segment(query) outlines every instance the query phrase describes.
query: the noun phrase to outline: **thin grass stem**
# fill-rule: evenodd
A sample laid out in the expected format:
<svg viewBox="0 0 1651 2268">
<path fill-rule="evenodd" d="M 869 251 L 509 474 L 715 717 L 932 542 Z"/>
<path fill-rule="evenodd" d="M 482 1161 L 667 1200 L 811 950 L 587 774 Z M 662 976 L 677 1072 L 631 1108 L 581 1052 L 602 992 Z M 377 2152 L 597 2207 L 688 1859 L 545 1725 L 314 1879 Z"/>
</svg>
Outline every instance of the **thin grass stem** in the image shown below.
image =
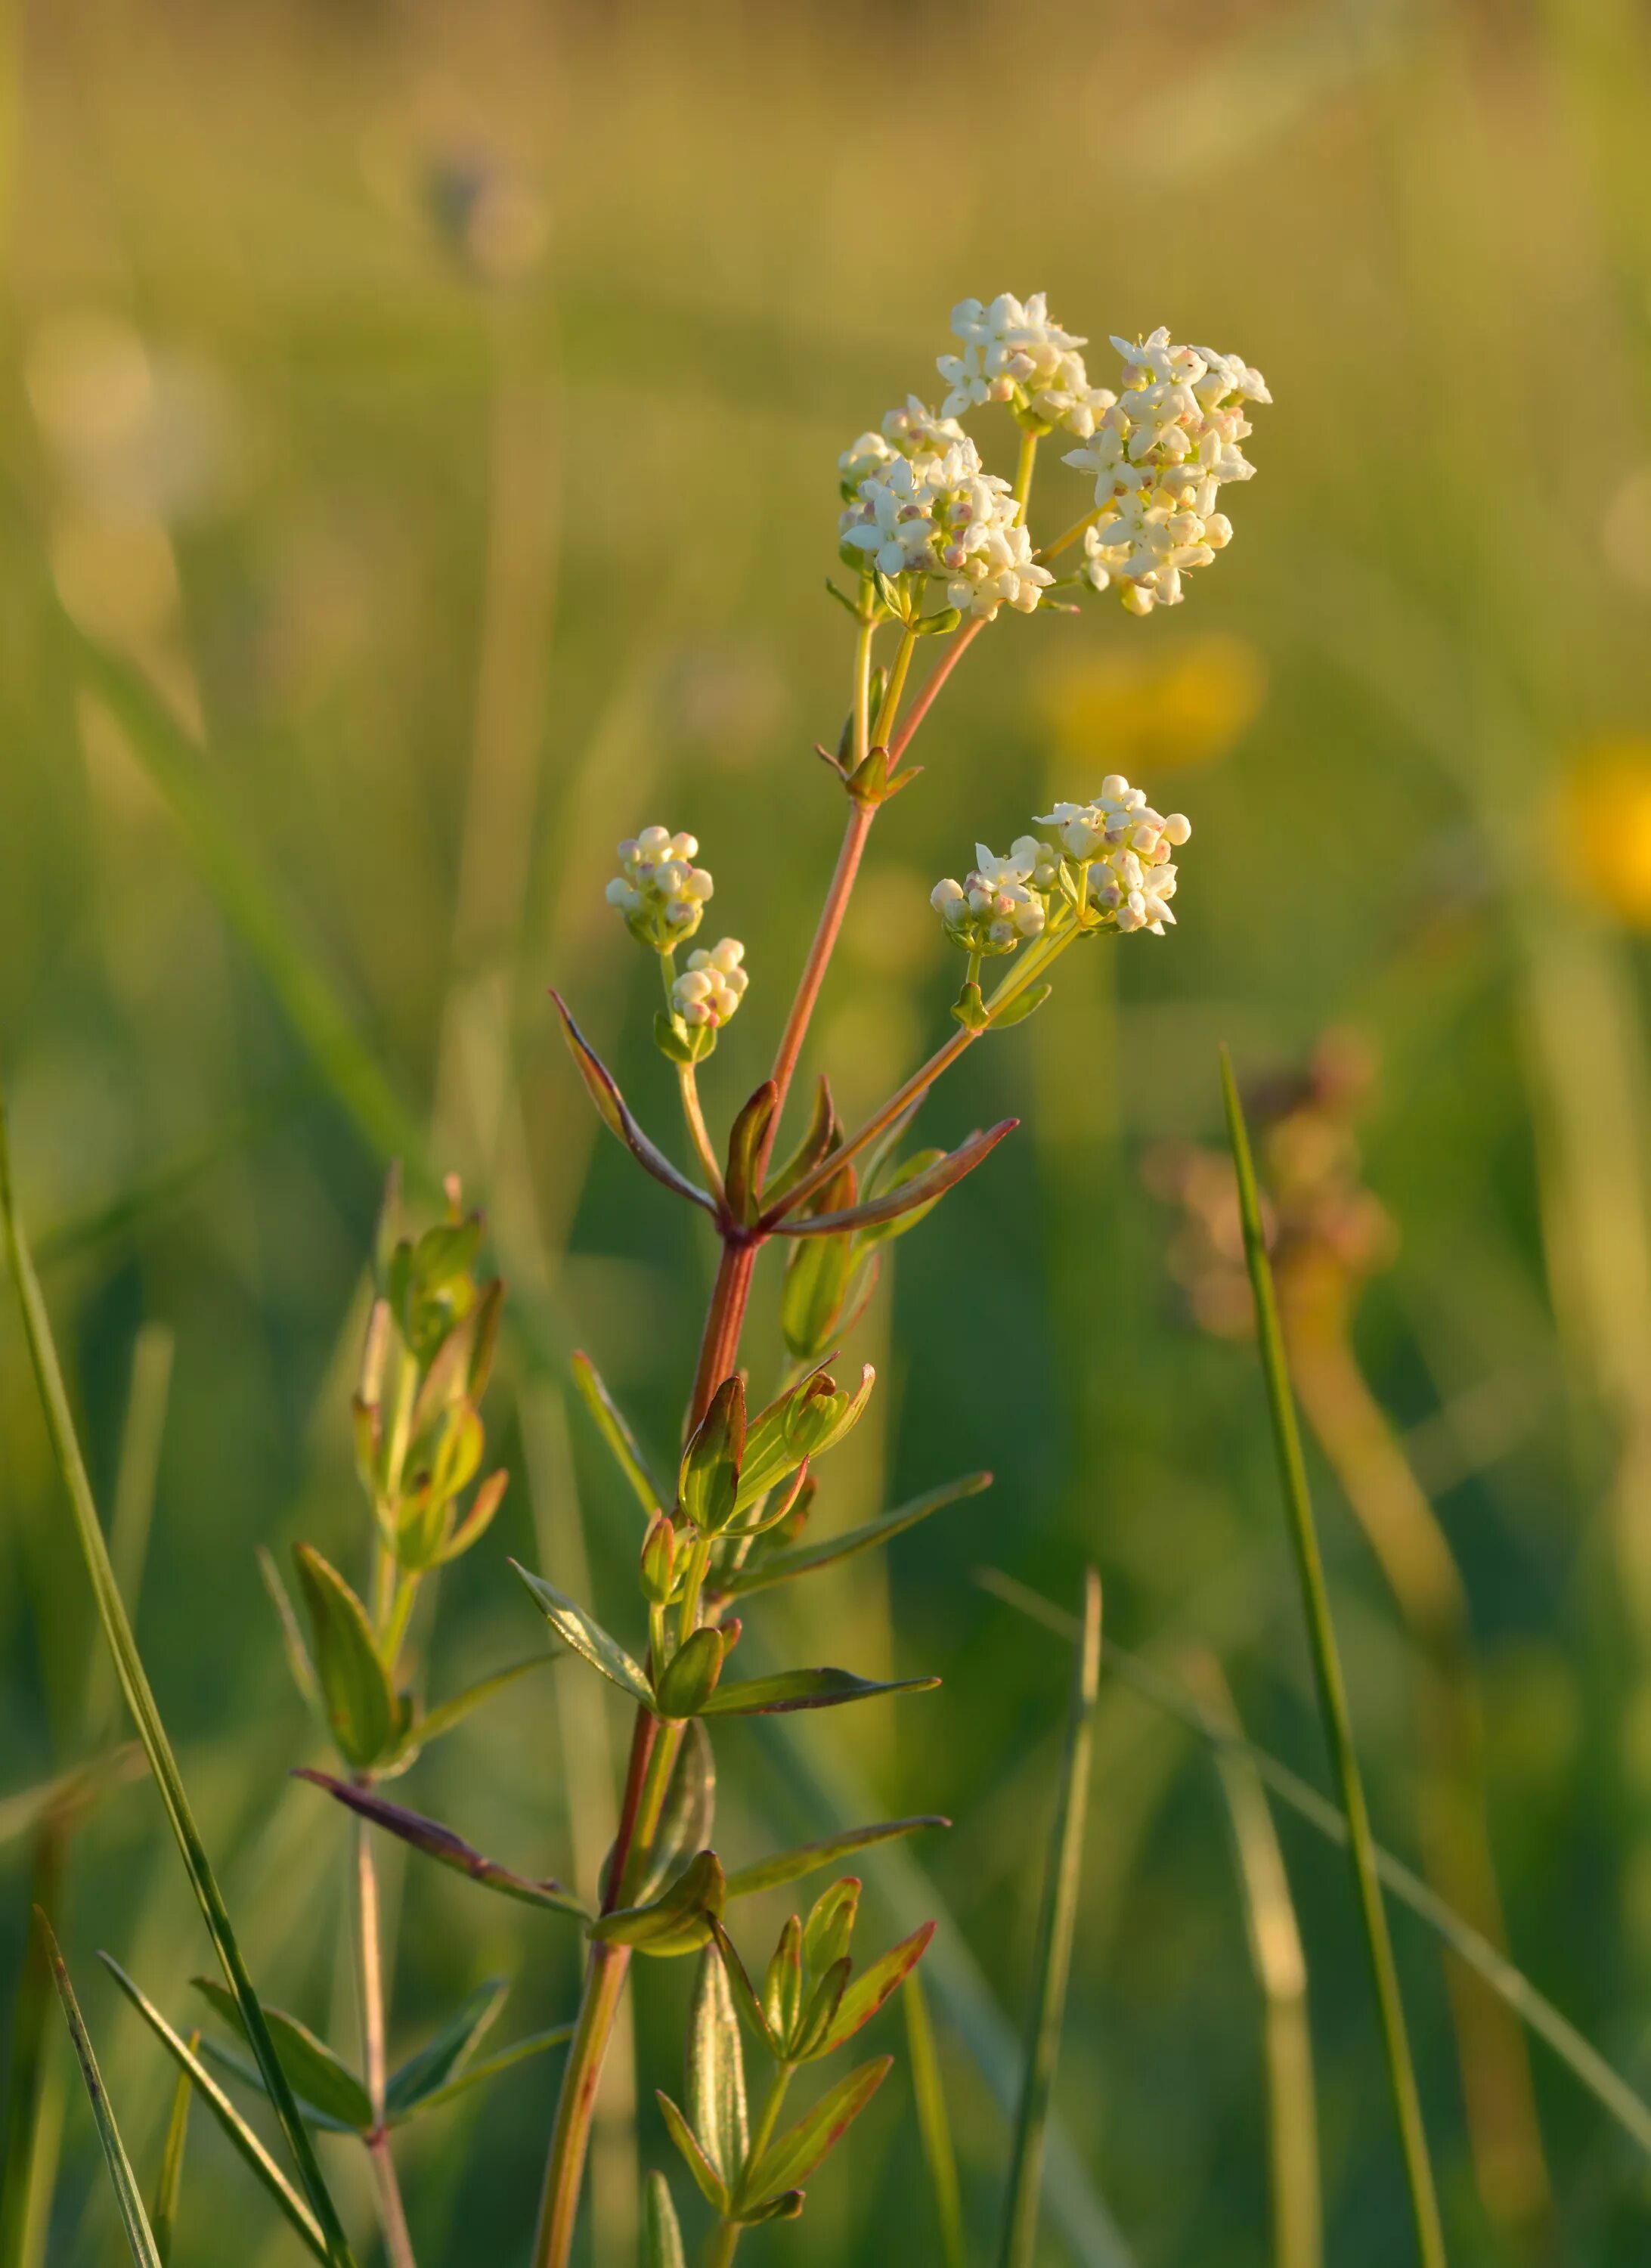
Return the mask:
<svg viewBox="0 0 1651 2268">
<path fill-rule="evenodd" d="M 955 2154 L 928 2002 L 916 1970 L 907 1978 L 902 1991 L 911 2080 L 924 2152 L 932 2193 L 940 2239 L 941 2268 L 964 2268 L 962 2205 Z"/>
</svg>

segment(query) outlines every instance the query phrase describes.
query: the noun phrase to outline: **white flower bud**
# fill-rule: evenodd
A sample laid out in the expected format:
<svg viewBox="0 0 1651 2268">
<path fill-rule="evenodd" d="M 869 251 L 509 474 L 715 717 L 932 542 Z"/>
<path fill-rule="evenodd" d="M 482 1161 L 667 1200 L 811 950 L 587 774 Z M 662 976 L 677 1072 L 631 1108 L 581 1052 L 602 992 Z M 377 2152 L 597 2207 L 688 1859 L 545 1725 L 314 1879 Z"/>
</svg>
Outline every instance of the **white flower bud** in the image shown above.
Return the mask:
<svg viewBox="0 0 1651 2268">
<path fill-rule="evenodd" d="M 606 886 L 606 900 L 620 912 L 638 940 L 663 954 L 674 950 L 697 931 L 714 887 L 710 873 L 691 864 L 699 850 L 697 837 L 652 825 L 618 844 L 621 873 Z"/>
<path fill-rule="evenodd" d="M 748 976 L 741 965 L 745 947 L 738 939 L 724 939 L 710 950 L 699 949 L 689 955 L 687 968 L 674 979 L 672 988 L 672 1008 L 689 1027 L 719 1028 L 734 1014 L 748 983 Z"/>
</svg>

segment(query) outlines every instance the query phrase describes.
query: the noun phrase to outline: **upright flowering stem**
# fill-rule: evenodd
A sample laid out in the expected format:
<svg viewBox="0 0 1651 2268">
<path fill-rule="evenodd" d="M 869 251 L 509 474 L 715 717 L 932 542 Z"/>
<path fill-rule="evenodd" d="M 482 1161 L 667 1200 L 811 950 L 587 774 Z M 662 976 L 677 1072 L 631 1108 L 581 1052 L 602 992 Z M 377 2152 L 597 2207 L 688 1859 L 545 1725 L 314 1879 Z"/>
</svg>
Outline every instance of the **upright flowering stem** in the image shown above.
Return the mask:
<svg viewBox="0 0 1651 2268">
<path fill-rule="evenodd" d="M 387 2060 L 379 1892 L 368 1823 L 359 1819 L 356 1830 L 359 1974 L 364 2058 L 373 2124 L 366 2140 L 387 2257 L 392 2268 L 416 2268 L 385 2122 Z"/>
<path fill-rule="evenodd" d="M 777 1053 L 771 1075 L 777 1089 L 777 1099 L 761 1160 L 765 1166 L 778 1127 L 779 1116 L 840 931 L 876 810 L 876 805 L 852 799 L 836 868 Z"/>
</svg>

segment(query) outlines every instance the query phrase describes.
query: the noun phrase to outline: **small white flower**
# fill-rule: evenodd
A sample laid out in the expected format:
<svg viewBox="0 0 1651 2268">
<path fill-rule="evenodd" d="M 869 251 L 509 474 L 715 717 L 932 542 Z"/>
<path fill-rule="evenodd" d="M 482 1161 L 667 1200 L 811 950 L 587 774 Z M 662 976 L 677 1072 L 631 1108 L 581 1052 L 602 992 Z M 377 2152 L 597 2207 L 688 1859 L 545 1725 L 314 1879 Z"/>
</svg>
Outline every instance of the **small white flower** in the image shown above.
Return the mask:
<svg viewBox="0 0 1651 2268">
<path fill-rule="evenodd" d="M 977 844 L 977 864 L 962 884 L 950 878 L 937 884 L 930 901 L 941 916 L 947 935 L 964 950 L 985 956 L 1012 952 L 1021 940 L 1040 935 L 1047 920 L 1046 891 L 1054 880 L 1055 867 L 1047 848 L 1029 835 L 1018 838 L 1006 857 L 999 857 L 983 844 Z"/>
<path fill-rule="evenodd" d="M 960 303 L 952 312 L 951 328 L 962 345 L 962 353 L 940 356 L 936 365 L 950 389 L 942 405 L 942 416 L 949 419 L 988 401 L 1009 402 L 1036 431 L 1062 426 L 1076 438 L 1087 439 L 1115 397 L 1108 391 L 1090 386 L 1080 350 L 1087 341 L 1066 332 L 1049 318 L 1044 294 L 1036 293 L 1024 302 L 1006 292 L 987 306 L 973 298 Z"/>
<path fill-rule="evenodd" d="M 881 438 L 889 449 L 909 458 L 942 453 L 954 444 L 964 440 L 963 430 L 954 416 L 936 415 L 914 394 L 908 396 L 905 405 L 889 410 L 882 419 Z"/>
<path fill-rule="evenodd" d="M 1190 839 L 1190 822 L 1183 814 L 1162 814 L 1149 805 L 1145 793 L 1117 773 L 1104 778 L 1099 795 L 1087 804 L 1060 803 L 1038 823 L 1055 828 L 1068 856 L 1087 869 L 1088 900 L 1100 912 L 1111 914 L 1119 931 L 1127 933 L 1145 927 L 1158 935 L 1176 919 L 1168 903 L 1176 891 L 1176 872 L 1170 852 Z"/>
<path fill-rule="evenodd" d="M 660 953 L 671 952 L 697 929 L 715 886 L 709 872 L 695 864 L 699 846 L 696 836 L 652 825 L 617 845 L 621 873 L 606 885 L 606 901 L 619 911 L 638 939 Z"/>
<path fill-rule="evenodd" d="M 1054 576 L 1036 563 L 1008 482 L 984 472 L 974 440 L 963 435 L 940 451 L 896 460 L 860 482 L 857 499 L 842 514 L 838 537 L 846 555 L 859 563 L 868 558 L 885 576 L 918 575 L 944 584 L 946 604 L 988 621 L 1002 604 L 1030 613 Z"/>
<path fill-rule="evenodd" d="M 748 975 L 742 966 L 744 946 L 739 940 L 725 938 L 710 950 L 697 949 L 689 956 L 687 968 L 674 980 L 671 997 L 673 1011 L 691 1028 L 720 1028 L 734 1014 L 748 983 Z"/>
</svg>

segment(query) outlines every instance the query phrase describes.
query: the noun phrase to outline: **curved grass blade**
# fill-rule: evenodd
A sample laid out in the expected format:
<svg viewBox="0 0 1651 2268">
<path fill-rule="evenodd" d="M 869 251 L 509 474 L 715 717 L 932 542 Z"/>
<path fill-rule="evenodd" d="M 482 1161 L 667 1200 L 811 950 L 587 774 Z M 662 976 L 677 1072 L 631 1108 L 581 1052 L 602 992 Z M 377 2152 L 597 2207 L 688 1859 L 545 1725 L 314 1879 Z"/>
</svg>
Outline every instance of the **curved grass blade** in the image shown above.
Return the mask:
<svg viewBox="0 0 1651 2268">
<path fill-rule="evenodd" d="M 385 2091 L 386 2113 L 390 2119 L 409 2116 L 424 2100 L 446 2086 L 462 2070 L 501 2008 L 509 1988 L 502 1979 L 490 1979 L 470 1994 L 447 2023 L 389 2076 Z"/>
<path fill-rule="evenodd" d="M 322 2233 L 313 2213 L 195 2051 L 178 2035 L 129 1975 L 106 1951 L 98 1956 L 121 1989 L 189 2080 L 233 2146 L 261 2183 L 314 2257 L 326 2264 L 329 2257 Z"/>
<path fill-rule="evenodd" d="M 75 1432 L 48 1316 L 15 1205 L 5 1110 L 0 1101 L 0 1211 L 26 1334 L 53 1449 L 63 1481 L 98 1610 L 123 1693 L 144 1747 L 225 1979 L 235 1996 L 306 2193 L 325 2236 L 328 2257 L 341 2268 L 353 2258 L 310 2139 L 279 2062 L 196 1825 L 118 1589 Z"/>
<path fill-rule="evenodd" d="M 157 2251 L 165 2268 L 171 2259 L 180 2202 L 189 2111 L 194 2091 L 193 2082 L 187 2069 L 181 2069 L 174 2090 L 151 2218 Z M 198 2048 L 199 2034 L 191 2034 L 189 2044 L 192 2051 Z"/>
<path fill-rule="evenodd" d="M 664 1499 L 630 1425 L 607 1388 L 589 1355 L 576 1351 L 571 1365 L 574 1385 L 608 1447 L 645 1512 L 651 1516 L 663 1506 Z"/>
<path fill-rule="evenodd" d="M 1036 2247 L 1044 2141 L 1069 1978 L 1081 1865 L 1094 1714 L 1098 1694 L 1101 1650 L 1102 1598 L 1099 1577 L 1093 1568 L 1087 1570 L 1082 1626 L 1075 1653 L 1062 1784 L 1052 1834 L 1039 1937 L 1036 1989 L 1028 2036 L 1005 2205 L 1000 2268 L 1030 2268 Z"/>
<path fill-rule="evenodd" d="M 1255 1303 L 1258 1341 L 1279 1469 L 1314 1663 L 1321 1713 L 1347 1821 L 1355 1890 L 1367 1950 L 1423 2268 L 1445 2268 L 1445 2250 L 1437 2197 L 1377 1870 L 1372 1834 L 1312 1508 L 1248 1132 L 1229 1056 L 1223 1048 L 1220 1061 L 1224 1102 L 1238 1186 L 1244 1246 Z"/>
<path fill-rule="evenodd" d="M 807 1574 L 867 1550 L 877 1548 L 949 1505 L 980 1493 L 991 1484 L 992 1474 L 982 1470 L 940 1486 L 841 1535 L 803 1546 L 778 1550 L 748 1566 L 737 1569 L 714 1587 L 718 1597 L 741 1596 Z"/>
<path fill-rule="evenodd" d="M 961 2197 L 954 2150 L 931 2019 L 919 1976 L 914 1973 L 907 1981 L 903 1999 L 912 2086 L 924 2151 L 932 2191 L 940 2245 L 940 2268 L 965 2268 Z"/>
<path fill-rule="evenodd" d="M 42 1934 L 26 1930 L 11 2004 L 4 2093 L 0 2103 L 0 2268 L 39 2268 L 55 2182 L 57 2154 L 48 2125 L 61 2125 L 63 2088 L 54 2084 L 48 2039 L 54 1991 L 51 1966 Z M 27 1910 L 48 1910 L 58 1901 L 69 1839 L 60 1815 L 48 1806 L 40 1819 L 30 1868 Z"/>
<path fill-rule="evenodd" d="M 87 2092 L 114 2194 L 120 2220 L 131 2257 L 140 2268 L 163 2268 L 163 2264 L 114 2115 L 60 1950 L 43 1910 L 36 1907 L 35 1915 Z"/>
<path fill-rule="evenodd" d="M 718 1211 L 713 1198 L 677 1169 L 639 1126 L 612 1076 L 584 1037 L 558 990 L 549 991 L 578 1070 L 602 1121 L 628 1148 L 645 1170 L 668 1189 L 714 1214 Z"/>
<path fill-rule="evenodd" d="M 839 1211 L 786 1218 L 789 1202 L 763 1214 L 763 1227 L 790 1237 L 828 1234 L 870 1228 L 890 1223 L 919 1208 L 927 1208 L 981 1164 L 999 1142 L 1018 1127 L 1019 1120 L 1010 1119 L 968 1137 L 962 1144 L 932 1166 L 878 1197 Z"/>
<path fill-rule="evenodd" d="M 568 2043 L 577 2029 L 571 2021 L 527 2036 L 482 2061 L 467 2066 L 444 2085 L 424 2096 L 406 2117 L 422 2116 L 450 2102 L 475 2085 L 482 2084 L 532 2057 Z"/>
<path fill-rule="evenodd" d="M 264 2012 L 285 2072 L 299 2101 L 319 2111 L 327 2122 L 344 2131 L 365 2132 L 373 2124 L 372 2103 L 365 2085 L 341 2058 L 306 2025 L 284 2011 L 269 2006 Z M 198 1976 L 190 1981 L 223 2020 L 244 2039 L 246 2034 L 234 1999 L 216 1979 Z"/>
<path fill-rule="evenodd" d="M 840 1668 L 817 1668 L 720 1683 L 702 1705 L 699 1714 L 708 1716 L 785 1712 L 836 1706 L 881 1695 L 933 1690 L 941 1681 L 936 1676 L 886 1682 L 868 1681 Z"/>
<path fill-rule="evenodd" d="M 367 1790 L 359 1789 L 314 1769 L 302 1766 L 292 1774 L 322 1789 L 346 1808 L 436 1860 L 504 1895 L 534 1904 L 589 1918 L 586 1906 L 555 1880 L 526 1878 L 481 1854 L 446 1827 Z"/>
<path fill-rule="evenodd" d="M 928 1828 L 949 1828 L 952 1821 L 940 1815 L 926 1815 L 886 1822 L 851 1830 L 774 1855 L 726 1875 L 726 1896 L 731 1900 L 795 1881 L 850 1853 Z"/>
<path fill-rule="evenodd" d="M 585 1609 L 542 1579 L 512 1560 L 509 1564 L 559 1638 L 631 1698 L 652 1709 L 653 1704 L 653 1690 L 644 1669 Z"/>
</svg>

